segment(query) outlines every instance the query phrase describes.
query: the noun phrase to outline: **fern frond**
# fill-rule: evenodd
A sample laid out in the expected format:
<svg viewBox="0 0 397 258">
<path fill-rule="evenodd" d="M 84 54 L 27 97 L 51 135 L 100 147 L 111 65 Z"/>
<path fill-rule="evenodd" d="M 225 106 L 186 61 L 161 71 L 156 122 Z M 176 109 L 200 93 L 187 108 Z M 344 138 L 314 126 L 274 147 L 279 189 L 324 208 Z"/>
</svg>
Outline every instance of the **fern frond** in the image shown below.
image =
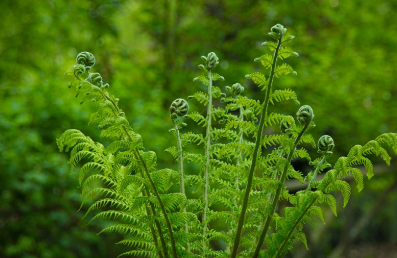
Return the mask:
<svg viewBox="0 0 397 258">
<path fill-rule="evenodd" d="M 281 65 L 276 67 L 274 75 L 275 75 L 275 77 L 279 78 L 280 76 L 287 75 L 291 73 L 294 75 L 298 74 L 293 70 L 291 66 L 285 63 Z"/>
<path fill-rule="evenodd" d="M 186 116 L 190 118 L 193 120 L 193 121 L 204 127 L 207 126 L 207 119 L 196 111 L 194 112 L 192 112 Z"/>
<path fill-rule="evenodd" d="M 299 105 L 300 103 L 297 98 L 297 96 L 295 92 L 293 90 L 289 89 L 284 89 L 286 90 L 277 90 L 273 92 L 270 96 L 269 102 L 270 101 L 274 106 L 274 101 L 279 102 L 283 101 L 284 100 L 293 100 L 295 104 Z"/>
<path fill-rule="evenodd" d="M 257 72 L 253 72 L 255 73 L 248 74 L 245 76 L 247 79 L 251 79 L 262 91 L 266 89 L 268 85 L 268 81 L 265 76 L 265 75 L 261 74 L 263 73 Z"/>
</svg>

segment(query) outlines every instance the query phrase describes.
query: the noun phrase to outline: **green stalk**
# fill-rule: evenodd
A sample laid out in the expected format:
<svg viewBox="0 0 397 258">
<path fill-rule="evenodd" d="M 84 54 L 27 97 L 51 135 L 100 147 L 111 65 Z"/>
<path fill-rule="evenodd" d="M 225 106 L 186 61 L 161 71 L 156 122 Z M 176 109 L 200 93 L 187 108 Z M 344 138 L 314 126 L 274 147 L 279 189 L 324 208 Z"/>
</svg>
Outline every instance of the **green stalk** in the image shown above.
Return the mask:
<svg viewBox="0 0 397 258">
<path fill-rule="evenodd" d="M 240 240 L 243 226 L 247 208 L 248 204 L 249 195 L 251 190 L 253 177 L 256 165 L 259 148 L 261 144 L 264 124 L 267 117 L 267 112 L 270 96 L 274 75 L 279 49 L 280 49 L 282 40 L 282 36 L 280 36 L 277 47 L 274 53 L 272 66 L 271 67 L 269 81 L 265 98 L 264 103 L 264 109 L 261 115 L 260 122 L 255 144 L 252 161 L 249 174 L 245 193 L 242 206 L 242 210 L 240 215 L 233 247 L 231 258 L 236 258 Z"/>
<path fill-rule="evenodd" d="M 183 152 L 181 139 L 180 137 L 180 133 L 177 124 L 173 121 L 174 127 L 177 133 L 177 141 L 179 156 L 179 167 L 181 175 L 180 180 L 180 190 L 182 194 L 186 196 L 185 187 L 184 175 L 183 158 Z M 185 226 L 185 232 L 188 233 L 188 224 L 186 221 Z M 187 251 L 190 251 L 190 245 L 188 242 Z M 185 213 L 187 212 L 186 207 L 184 207 L 183 212 Z"/>
<path fill-rule="evenodd" d="M 287 157 L 287 159 L 282 176 L 279 183 L 272 205 L 272 210 L 267 217 L 265 225 L 259 240 L 253 256 L 251 257 L 253 258 L 257 258 L 261 249 L 261 247 L 263 243 L 271 222 L 276 207 L 280 197 L 281 189 L 283 188 L 284 184 L 287 174 L 288 168 L 292 159 L 294 151 L 297 146 L 300 139 L 308 127 L 310 123 L 307 123 L 299 134 L 295 140 L 293 148 L 290 151 Z"/>
<path fill-rule="evenodd" d="M 209 203 L 208 197 L 209 183 L 209 177 L 210 155 L 211 133 L 212 108 L 212 82 L 211 69 L 210 71 L 209 69 L 207 73 L 209 81 L 208 88 L 208 97 L 209 95 L 207 110 L 207 121 L 206 136 L 206 140 L 207 140 L 205 153 L 206 159 L 205 171 L 204 175 L 205 177 L 204 196 L 205 206 L 203 216 L 203 220 L 202 220 L 204 224 L 203 231 L 203 253 L 205 252 L 206 244 L 206 236 L 207 224 L 206 222 L 207 218 L 207 214 Z"/>
<path fill-rule="evenodd" d="M 240 113 L 239 120 L 242 121 L 244 120 L 244 111 L 243 107 L 240 107 L 239 109 Z M 239 179 L 238 174 L 235 179 L 235 188 L 238 192 L 240 190 L 239 185 Z M 240 128 L 239 133 L 239 143 L 241 144 L 243 140 L 243 134 L 244 132 L 242 128 Z M 237 166 L 240 166 L 240 164 L 242 157 L 242 151 L 240 151 L 238 156 L 237 159 L 237 163 L 236 161 Z M 234 201 L 233 214 L 235 211 L 235 207 L 238 207 L 238 201 L 236 197 Z M 232 224 L 230 227 L 229 233 L 231 234 L 232 232 Z M 227 249 L 228 252 L 230 252 L 230 246 L 228 246 Z"/>
<path fill-rule="evenodd" d="M 284 240 L 282 245 L 281 248 L 279 248 L 278 252 L 275 258 L 281 257 L 280 256 L 284 248 L 291 236 L 293 232 L 304 216 L 317 199 L 317 197 L 315 197 L 295 223 L 294 225 L 289 232 L 287 236 Z M 325 161 L 327 157 L 327 154 L 325 154 L 320 162 L 316 168 L 313 176 L 309 182 L 309 184 L 305 192 L 307 193 L 311 190 L 311 186 L 310 188 L 312 182 L 315 178 L 320 168 Z M 323 188 L 322 192 L 323 191 L 328 187 L 329 183 Z"/>
<path fill-rule="evenodd" d="M 159 203 L 160 208 L 163 214 L 169 234 L 171 244 L 172 252 L 174 258 L 177 258 L 177 256 L 174 237 L 173 238 L 173 233 L 171 225 L 167 214 L 164 205 L 162 201 L 155 185 L 152 179 L 145 163 L 142 157 L 137 149 L 135 149 L 134 152 L 134 156 L 136 156 L 140 161 L 143 167 L 152 189 Z M 103 94 L 104 97 L 111 102 L 117 111 L 119 111 L 119 109 L 115 102 L 108 96 L 105 94 Z M 133 142 L 133 140 L 131 136 L 128 132 L 124 125 L 123 129 L 125 133 L 131 142 Z M 160 233 L 161 232 L 161 228 L 160 227 L 159 233 L 160 235 L 163 233 Z M 163 238 L 161 238 L 163 244 L 163 240 L 165 244 L 165 242 Z M 152 211 L 154 211 L 154 207 L 153 206 Z"/>
<path fill-rule="evenodd" d="M 327 157 L 325 154 L 323 157 L 316 168 L 314 173 L 308 184 L 308 186 L 305 192 L 306 193 L 308 193 L 311 189 L 311 185 L 312 183 L 315 179 L 321 166 L 322 166 L 325 161 Z"/>
<path fill-rule="evenodd" d="M 163 203 L 158 192 L 156 187 L 149 173 L 145 163 L 142 157 L 139 152 L 136 149 L 135 152 L 142 164 L 147 177 L 149 180 L 152 189 L 159 203 L 160 208 L 164 216 L 165 221 L 169 234 L 171 245 L 172 253 L 174 258 L 178 258 L 177 257 L 175 242 L 171 225 Z"/>
<path fill-rule="evenodd" d="M 158 221 L 155 221 L 155 223 L 157 230 L 158 231 L 164 255 L 165 258 L 166 257 L 168 256 L 166 243 L 165 242 L 164 237 L 162 232 L 161 227 Z M 150 230 L 151 230 L 154 241 L 157 250 L 158 243 L 157 242 L 157 237 L 155 236 L 155 232 L 152 226 L 150 226 Z M 152 203 L 150 205 L 153 216 L 157 217 L 156 216 L 156 212 Z M 145 206 L 146 212 L 149 216 L 150 214 L 150 213 L 147 207 L 148 206 Z M 150 197 L 150 195 L 149 191 L 145 190 L 147 196 Z M 163 256 L 160 250 L 159 253 L 160 258 L 162 258 Z M 140 171 L 142 176 L 144 176 L 143 175 L 142 171 Z"/>
<path fill-rule="evenodd" d="M 310 208 L 314 203 L 316 201 L 317 197 L 316 196 L 313 200 L 304 211 L 302 214 L 295 223 L 293 227 L 288 234 L 286 238 L 285 238 L 283 243 L 281 247 L 278 251 L 277 255 L 274 257 L 276 258 L 280 257 L 281 253 L 288 241 L 288 240 L 291 236 L 293 232 L 297 226 L 303 218 L 304 216 Z"/>
</svg>

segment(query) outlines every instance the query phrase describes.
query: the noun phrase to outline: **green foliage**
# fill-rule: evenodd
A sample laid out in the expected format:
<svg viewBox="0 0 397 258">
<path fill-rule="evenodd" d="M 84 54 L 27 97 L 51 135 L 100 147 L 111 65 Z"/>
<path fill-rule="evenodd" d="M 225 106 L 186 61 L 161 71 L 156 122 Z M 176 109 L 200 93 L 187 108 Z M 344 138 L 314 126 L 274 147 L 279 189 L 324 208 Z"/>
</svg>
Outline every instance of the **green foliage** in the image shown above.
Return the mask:
<svg viewBox="0 0 397 258">
<path fill-rule="evenodd" d="M 318 152 L 322 155 L 313 161 L 305 147 L 296 148 L 303 144 L 316 145 L 312 136 L 305 131 L 313 128 L 314 111 L 309 105 L 302 105 L 296 114 L 298 123 L 290 116 L 277 113 L 268 113 L 269 104 L 291 99 L 298 104 L 296 93 L 289 89 L 272 91 L 274 79 L 294 72 L 288 64 L 277 65 L 277 58 L 282 59 L 298 55 L 289 48 L 284 47 L 284 43 L 294 38 L 285 34 L 286 30 L 281 24 L 274 25 L 268 35 L 277 40 L 274 44 L 266 42 L 273 54 L 257 58 L 266 69 L 270 69 L 269 80 L 259 73 L 248 75 L 260 87 L 267 86 L 263 104 L 242 95 L 245 88 L 238 83 L 226 88 L 230 95 L 221 92 L 220 88 L 213 86 L 213 81 L 225 79 L 212 71 L 220 62 L 214 52 L 202 57 L 205 63 L 198 66 L 205 74 L 195 78 L 209 88 L 207 93 L 197 92 L 190 97 L 207 107 L 206 117 L 195 110 L 188 115 L 189 106 L 185 100 L 177 99 L 171 104 L 170 113 L 174 126 L 170 131 L 177 137 L 177 146 L 166 149 L 179 163 L 179 172 L 168 169 L 156 169 L 157 157 L 153 151 L 144 151 L 142 139 L 132 128 L 118 104 L 118 99 L 108 94 L 109 84 L 104 84 L 99 73 L 86 73 L 92 68 L 94 57 L 89 52 L 80 53 L 73 72 L 67 73 L 74 77 L 68 87 L 75 87 L 83 102 L 89 100 L 98 104 L 98 111 L 91 116 L 90 124 L 97 123 L 102 137 L 115 139 L 107 148 L 74 129 L 68 130 L 56 141 L 60 150 L 71 151 L 70 163 L 73 170 L 80 162 L 84 163 L 79 172 L 79 180 L 82 185 L 83 204 L 89 199 L 97 200 L 88 208 L 87 214 L 96 210 L 101 210 L 91 220 L 108 219 L 123 223 L 109 226 L 102 232 L 121 232 L 129 237 L 117 243 L 134 249 L 120 256 L 157 257 L 261 257 L 276 258 L 292 250 L 292 241 L 298 237 L 307 248 L 307 240 L 301 228 L 315 216 L 325 223 L 319 204 L 326 203 L 336 216 L 336 200 L 329 192 L 341 191 L 345 207 L 351 195 L 351 186 L 341 179 L 349 174 L 354 176 L 360 191 L 363 187 L 363 178 L 361 172 L 352 166 L 363 165 L 367 170 L 368 179 L 373 176 L 373 165 L 367 155 L 374 154 L 390 164 L 390 157 L 383 146 L 390 146 L 395 150 L 397 136 L 393 133 L 384 134 L 362 146 L 355 145 L 346 157 L 340 157 L 331 170 L 327 170 L 322 180 L 316 181 L 316 176 L 330 166 L 326 161 L 332 154 L 335 145 L 332 137 L 325 135 L 318 140 Z M 205 135 L 179 132 L 186 124 L 182 120 L 185 116 L 206 129 Z M 308 160 L 315 169 L 304 178 L 302 173 L 291 166 L 291 161 L 298 158 Z M 290 178 L 298 179 L 302 184 L 308 182 L 307 189 L 291 195 L 283 184 Z M 197 163 L 201 170 L 198 175 L 184 175 L 184 160 Z M 203 196 L 189 199 L 185 190 L 186 185 L 203 189 Z M 222 221 L 230 227 L 227 232 L 207 228 L 212 221 Z M 204 153 L 194 153 L 182 150 L 189 143 L 203 145 Z M 262 137 L 263 128 L 280 125 L 281 133 Z M 224 250 L 212 250 L 210 242 L 215 240 L 223 240 L 228 247 Z M 276 206 L 281 199 L 287 200 L 292 206 L 275 213 Z M 219 97 L 226 107 L 215 107 L 212 100 Z M 261 147 L 277 146 L 266 155 Z M 173 184 L 181 186 L 179 192 L 171 191 Z M 262 177 L 253 176 L 255 170 L 261 170 Z M 273 233 L 268 234 L 269 227 L 273 227 Z M 259 125 L 256 119 L 255 115 L 260 115 Z M 268 249 L 262 250 L 264 241 Z"/>
<path fill-rule="evenodd" d="M 165 132 L 171 125 L 167 108 L 175 96 L 188 96 L 200 85 L 189 83 L 197 72 L 191 65 L 198 63 L 199 55 L 216 49 L 221 61 L 215 70 L 227 78 L 228 84 L 219 83 L 219 87 L 240 81 L 245 87 L 244 95 L 253 98 L 262 94 L 254 84 L 243 78 L 243 74 L 259 70 L 261 66 L 251 61 L 258 55 L 263 32 L 271 24 L 280 21 L 290 26 L 298 40 L 293 42 L 293 48 L 302 54 L 300 58 L 286 59 L 300 77 L 285 77 L 276 83 L 279 90 L 290 88 L 294 90 L 303 104 L 309 103 L 315 109 L 316 129 L 311 132 L 315 139 L 325 133 L 333 136 L 338 146 L 328 161 L 333 164 L 339 156 L 346 155 L 355 143 L 362 144 L 382 133 L 396 130 L 395 75 L 393 68 L 396 58 L 394 48 L 396 41 L 395 5 L 389 1 L 318 1 L 314 3 L 306 1 L 283 2 L 249 1 L 196 1 L 185 4 L 179 1 L 156 2 L 140 1 L 42 1 L 34 5 L 22 0 L 0 2 L 1 21 L 0 100 L 0 187 L 2 223 L 0 223 L 0 253 L 12 257 L 115 257 L 126 249 L 122 246 L 113 246 L 122 236 L 115 234 L 97 236 L 95 232 L 108 222 L 96 222 L 86 226 L 86 220 L 80 220 L 84 213 L 76 213 L 80 200 L 76 190 L 78 184 L 75 173 L 69 173 L 65 153 L 57 153 L 54 139 L 67 128 L 78 128 L 97 142 L 100 131 L 87 125 L 88 115 L 96 106 L 85 105 L 83 111 L 61 82 L 63 73 L 74 61 L 79 50 L 88 50 L 95 54 L 99 62 L 94 66 L 117 94 L 131 124 L 145 139 L 145 148 L 158 153 L 158 167 L 178 168 L 171 155 L 160 155 L 175 139 Z M 362 205 L 353 206 L 363 212 L 370 203 L 371 188 L 375 193 L 382 191 L 377 182 L 365 180 L 366 190 L 357 198 Z M 378 218 L 378 224 L 367 229 L 368 236 L 361 235 L 360 241 L 367 240 L 381 229 L 388 234 L 383 219 L 393 214 L 389 208 Z M 274 113 L 292 114 L 296 107 L 289 101 L 270 107 Z M 198 178 L 199 166 L 186 162 L 186 170 L 190 175 L 189 184 Z M 298 160 L 293 163 L 305 176 L 309 168 L 304 161 Z M 183 132 L 203 133 L 190 122 Z M 189 151 L 199 153 L 203 145 L 186 144 Z M 189 196 L 201 195 L 201 188 L 186 189 Z M 227 230 L 222 221 L 211 223 L 211 228 Z M 202 109 L 192 101 L 191 109 L 204 114 Z M 223 241 L 212 241 L 212 247 L 220 249 Z M 265 134 L 275 135 L 273 128 L 267 128 Z M 103 139 L 104 146 L 108 146 L 113 139 Z M 314 155 L 314 150 L 307 145 L 309 154 Z M 259 168 L 256 176 L 261 176 Z"/>
</svg>

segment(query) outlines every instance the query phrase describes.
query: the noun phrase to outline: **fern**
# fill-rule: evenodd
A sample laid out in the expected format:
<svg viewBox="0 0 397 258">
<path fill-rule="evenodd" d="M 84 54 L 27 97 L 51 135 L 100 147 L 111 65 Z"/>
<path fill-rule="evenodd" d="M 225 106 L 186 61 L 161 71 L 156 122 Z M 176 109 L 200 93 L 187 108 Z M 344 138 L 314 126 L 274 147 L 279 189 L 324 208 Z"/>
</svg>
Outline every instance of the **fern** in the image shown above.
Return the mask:
<svg viewBox="0 0 397 258">
<path fill-rule="evenodd" d="M 225 87 L 225 93 L 212 82 L 225 80 L 221 75 L 213 72 L 219 62 L 218 57 L 212 52 L 202 58 L 205 63 L 198 66 L 204 73 L 193 79 L 207 86 L 207 92 L 196 92 L 187 98 L 206 106 L 207 112 L 189 111 L 188 101 L 181 99 L 174 100 L 169 108 L 172 125 L 170 132 L 175 138 L 175 144 L 166 150 L 177 162 L 177 168 L 157 168 L 157 153 L 145 150 L 142 137 L 133 130 L 125 114 L 118 106 L 118 99 L 108 93 L 109 84 L 104 83 L 99 73 L 90 72 L 95 63 L 95 57 L 87 51 L 78 54 L 73 71 L 66 72 L 73 78 L 68 87 L 74 87 L 81 103 L 91 100 L 99 107 L 91 116 L 89 123 L 96 124 L 101 131 L 101 137 L 113 140 L 107 147 L 75 129 L 66 130 L 57 141 L 60 151 L 70 151 L 70 164 L 72 169 L 79 168 L 78 179 L 81 189 L 82 201 L 81 208 L 90 203 L 85 215 L 93 213 L 92 220 L 103 219 L 116 221 L 99 233 L 116 232 L 126 235 L 124 239 L 116 244 L 127 245 L 131 250 L 120 255 L 138 257 L 257 257 L 278 258 L 292 250 L 292 241 L 298 238 L 308 249 L 306 237 L 301 229 L 315 217 L 324 222 L 321 205 L 327 205 L 337 216 L 336 201 L 331 192 L 340 191 L 343 197 L 343 206 L 347 206 L 351 193 L 351 187 L 343 178 L 347 176 L 353 177 L 360 192 L 364 187 L 364 176 L 356 166 L 364 166 L 369 179 L 374 175 L 371 154 L 379 157 L 390 166 L 391 158 L 385 147 L 391 148 L 397 155 L 397 133 L 383 134 L 363 145 L 355 145 L 345 157 L 340 157 L 333 166 L 326 160 L 332 155 L 335 144 L 331 136 L 323 135 L 317 142 L 308 131 L 314 127 L 314 112 L 310 106 L 304 105 L 298 109 L 295 120 L 292 116 L 269 111 L 269 107 L 282 101 L 291 100 L 296 104 L 300 104 L 295 92 L 290 89 L 274 89 L 274 80 L 285 75 L 297 73 L 287 63 L 277 64 L 278 60 L 285 60 L 299 55 L 286 45 L 295 37 L 286 34 L 286 28 L 277 23 L 268 35 L 275 40 L 262 43 L 273 53 L 263 55 L 254 60 L 270 71 L 267 77 L 259 71 L 245 76 L 264 91 L 263 102 L 244 96 L 244 87 L 238 83 Z M 308 185 L 306 189 L 293 194 L 287 190 L 284 183 L 292 178 Z M 314 168 L 306 176 L 291 165 L 293 159 L 304 159 Z M 228 226 L 227 230 L 216 230 L 209 227 L 212 221 L 222 221 Z M 226 245 L 225 250 L 212 250 L 210 242 L 215 240 L 222 240 Z M 184 133 L 187 119 L 197 124 L 198 129 Z M 318 148 L 319 156 L 312 160 L 306 147 Z M 196 163 L 200 171 L 185 171 L 185 163 Z M 195 194 L 203 192 L 202 196 L 192 198 L 187 196 L 185 187 L 191 187 Z M 276 212 L 276 207 L 281 199 L 289 203 L 288 207 Z M 265 127 L 279 127 L 275 133 L 263 136 Z M 200 147 L 197 152 L 190 152 L 187 144 L 194 144 Z M 220 99 L 221 104 L 215 107 L 213 99 Z M 321 180 L 316 179 L 319 173 L 325 174 Z M 262 176 L 255 177 L 254 170 Z M 267 247 L 262 249 L 264 243 Z"/>
</svg>

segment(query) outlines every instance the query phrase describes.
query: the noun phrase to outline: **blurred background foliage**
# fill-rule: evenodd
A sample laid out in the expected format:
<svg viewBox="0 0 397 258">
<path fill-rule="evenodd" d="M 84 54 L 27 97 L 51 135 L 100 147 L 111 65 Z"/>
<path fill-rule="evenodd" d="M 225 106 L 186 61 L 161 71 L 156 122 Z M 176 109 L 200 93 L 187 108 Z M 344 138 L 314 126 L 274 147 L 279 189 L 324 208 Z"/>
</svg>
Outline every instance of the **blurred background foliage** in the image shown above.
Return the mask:
<svg viewBox="0 0 397 258">
<path fill-rule="evenodd" d="M 89 103 L 80 106 L 72 91 L 67 88 L 64 72 L 72 67 L 79 51 L 91 51 L 96 57 L 98 64 L 94 67 L 110 85 L 110 92 L 120 99 L 120 104 L 135 130 L 143 136 L 146 148 L 157 152 L 159 167 L 178 167 L 164 150 L 174 144 L 174 139 L 168 131 L 172 126 L 168 111 L 169 104 L 177 97 L 186 97 L 205 87 L 191 81 L 197 75 L 200 56 L 214 50 L 221 59 L 217 71 L 227 80 L 216 85 L 222 87 L 238 82 L 245 86 L 247 96 L 262 99 L 263 94 L 243 76 L 261 68 L 252 60 L 267 51 L 260 44 L 269 39 L 267 33 L 273 24 L 282 23 L 296 38 L 290 45 L 301 57 L 288 60 L 298 74 L 275 82 L 275 88 L 289 87 L 296 91 L 300 102 L 314 107 L 316 128 L 312 132 L 315 138 L 327 133 L 334 138 L 337 147 L 331 163 L 356 144 L 363 144 L 384 132 L 397 132 L 397 90 L 396 86 L 397 2 L 384 0 L 372 1 L 305 0 L 289 1 L 229 0 L 202 0 L 188 1 L 166 0 L 100 0 L 82 1 L 72 0 L 54 1 L 2 0 L 0 6 L 0 257 L 116 257 L 124 250 L 114 244 L 120 236 L 114 234 L 97 235 L 101 224 L 87 224 L 89 220 L 81 220 L 83 212 L 77 212 L 80 202 L 78 183 L 67 163 L 67 155 L 58 151 L 54 139 L 67 129 L 76 127 L 95 140 L 100 140 L 97 128 L 88 126 L 89 113 L 95 108 Z M 381 175 L 366 183 L 366 188 L 359 195 L 355 189 L 353 199 L 336 220 L 329 216 L 327 226 L 315 222 L 306 229 L 313 232 L 309 237 L 310 254 L 300 250 L 291 257 L 331 257 L 331 253 L 341 246 L 347 257 L 380 257 L 380 246 L 391 257 L 397 238 L 396 164 L 393 160 L 391 168 L 377 168 Z M 294 115 L 298 106 L 286 102 L 271 110 Z M 356 228 L 355 222 L 369 217 L 355 238 L 348 238 Z M 192 103 L 191 110 L 202 111 Z M 361 256 L 363 245 L 367 256 Z M 266 133 L 273 133 L 276 129 L 268 129 Z M 297 161 L 295 166 L 306 167 Z"/>
</svg>

